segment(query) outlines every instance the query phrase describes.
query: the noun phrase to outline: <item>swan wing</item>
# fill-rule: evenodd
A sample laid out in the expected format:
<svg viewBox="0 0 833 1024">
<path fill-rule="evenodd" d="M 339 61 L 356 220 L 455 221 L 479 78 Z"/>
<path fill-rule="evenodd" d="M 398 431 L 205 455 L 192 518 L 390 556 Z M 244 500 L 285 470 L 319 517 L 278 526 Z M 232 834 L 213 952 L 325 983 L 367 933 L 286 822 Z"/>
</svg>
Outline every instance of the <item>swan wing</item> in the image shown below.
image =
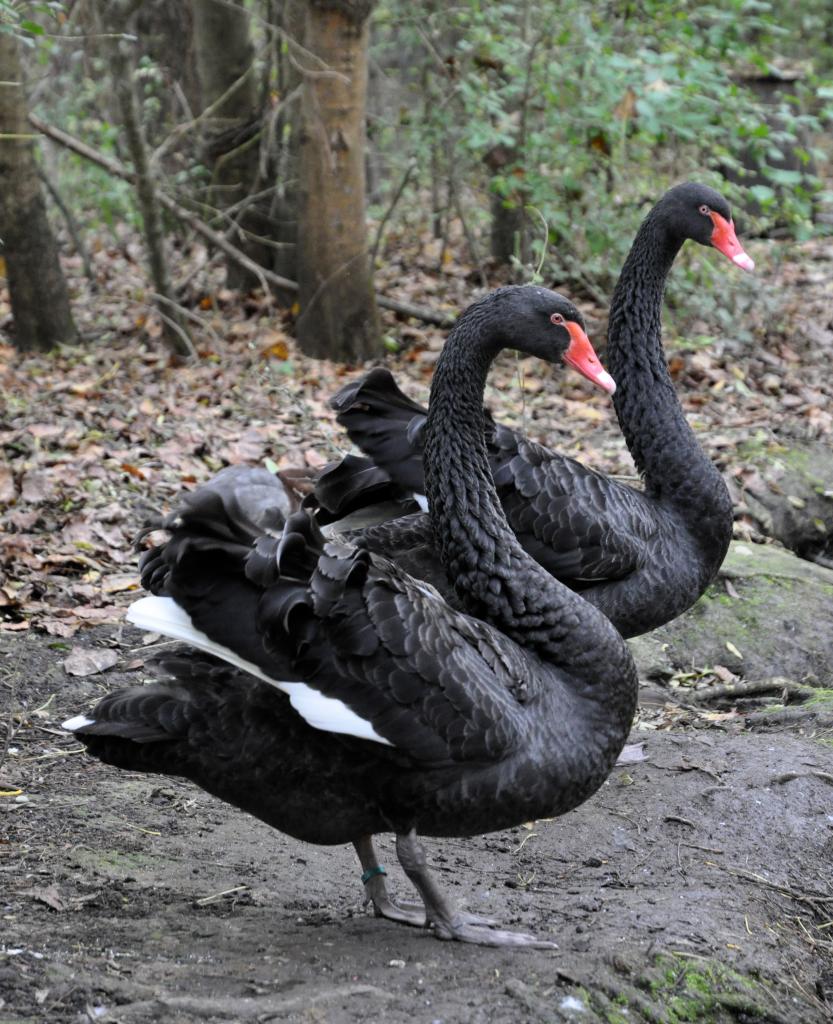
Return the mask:
<svg viewBox="0 0 833 1024">
<path fill-rule="evenodd" d="M 258 624 L 268 649 L 291 650 L 296 675 L 323 695 L 343 703 L 394 748 L 421 762 L 498 761 L 522 742 L 530 717 L 523 708 L 546 670 L 539 660 L 491 627 L 451 608 L 433 588 L 414 579 L 391 563 L 345 545 L 329 543 L 303 592 L 287 603 L 286 584 L 279 579 L 263 594 Z"/>
<path fill-rule="evenodd" d="M 625 484 L 599 473 L 577 461 L 550 451 L 538 444 L 522 440 L 511 458 L 505 458 L 495 472 L 496 483 L 510 524 L 530 554 L 553 575 L 567 582 L 605 579 L 612 580 L 628 576 L 646 563 L 658 530 L 657 514 L 652 499 Z"/>
</svg>

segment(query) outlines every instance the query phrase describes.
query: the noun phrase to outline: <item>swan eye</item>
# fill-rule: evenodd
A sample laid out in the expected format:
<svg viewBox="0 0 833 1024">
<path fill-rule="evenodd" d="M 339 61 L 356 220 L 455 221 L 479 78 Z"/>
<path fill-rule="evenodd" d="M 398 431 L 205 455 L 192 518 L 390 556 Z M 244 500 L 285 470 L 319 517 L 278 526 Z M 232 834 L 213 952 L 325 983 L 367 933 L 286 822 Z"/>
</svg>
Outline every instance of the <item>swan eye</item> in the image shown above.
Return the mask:
<svg viewBox="0 0 833 1024">
<path fill-rule="evenodd" d="M 706 204 L 699 205 L 698 212 L 703 215 L 708 216 L 711 212 L 710 207 Z"/>
<path fill-rule="evenodd" d="M 550 318 L 552 323 L 556 325 L 564 325 L 565 321 L 564 317 L 559 313 L 553 313 Z"/>
</svg>

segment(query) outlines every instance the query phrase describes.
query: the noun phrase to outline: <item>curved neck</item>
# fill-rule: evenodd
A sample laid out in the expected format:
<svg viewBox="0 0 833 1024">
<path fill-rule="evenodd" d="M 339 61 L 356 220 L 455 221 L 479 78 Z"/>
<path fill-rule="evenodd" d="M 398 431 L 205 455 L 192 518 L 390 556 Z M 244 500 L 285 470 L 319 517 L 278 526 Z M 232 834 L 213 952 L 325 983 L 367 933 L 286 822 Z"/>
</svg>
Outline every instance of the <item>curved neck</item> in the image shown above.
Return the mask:
<svg viewBox="0 0 833 1024">
<path fill-rule="evenodd" d="M 618 385 L 613 402 L 626 443 L 640 473 L 644 475 L 647 493 L 661 501 L 666 501 L 695 517 L 702 513 L 702 501 L 716 501 L 721 504 L 725 488 L 718 472 L 700 447 L 679 403 L 668 369 L 661 337 L 662 302 L 666 279 L 684 239 L 672 231 L 655 209 L 647 217 L 638 231 L 616 286 L 611 305 L 608 333 L 607 363 Z M 700 508 L 692 507 L 692 500 L 701 502 Z"/>
<path fill-rule="evenodd" d="M 464 317 L 451 333 L 436 368 L 431 392 L 424 455 L 425 481 L 433 530 L 443 565 L 456 590 L 475 614 L 554 665 L 563 665 L 574 678 L 581 678 L 585 695 L 611 687 L 611 670 L 619 683 L 634 670 L 621 637 L 602 614 L 547 573 L 521 547 L 506 520 L 490 472 L 484 435 L 483 393 L 488 369 L 500 346 L 481 321 L 470 322 Z"/>
</svg>

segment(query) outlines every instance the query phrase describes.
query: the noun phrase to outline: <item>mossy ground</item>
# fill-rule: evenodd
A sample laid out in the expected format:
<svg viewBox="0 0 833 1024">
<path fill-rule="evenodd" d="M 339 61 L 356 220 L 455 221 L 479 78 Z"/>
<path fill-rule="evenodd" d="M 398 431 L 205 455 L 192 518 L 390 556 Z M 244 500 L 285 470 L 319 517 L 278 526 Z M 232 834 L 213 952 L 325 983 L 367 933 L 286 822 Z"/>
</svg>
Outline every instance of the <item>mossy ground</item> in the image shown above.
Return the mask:
<svg viewBox="0 0 833 1024">
<path fill-rule="evenodd" d="M 667 675 L 721 665 L 747 681 L 779 677 L 824 688 L 833 686 L 833 576 L 833 571 L 814 564 L 775 546 L 734 543 L 718 578 L 688 613 L 649 635 L 631 642 L 643 676 Z"/>
<path fill-rule="evenodd" d="M 649 987 L 653 1000 L 664 1009 L 667 1024 L 716 1024 L 730 1014 L 734 1020 L 740 1012 L 750 1021 L 767 1020 L 773 1007 L 773 998 L 765 982 L 753 978 L 716 961 L 700 957 L 692 958 L 678 954 L 657 957 L 650 975 Z"/>
</svg>

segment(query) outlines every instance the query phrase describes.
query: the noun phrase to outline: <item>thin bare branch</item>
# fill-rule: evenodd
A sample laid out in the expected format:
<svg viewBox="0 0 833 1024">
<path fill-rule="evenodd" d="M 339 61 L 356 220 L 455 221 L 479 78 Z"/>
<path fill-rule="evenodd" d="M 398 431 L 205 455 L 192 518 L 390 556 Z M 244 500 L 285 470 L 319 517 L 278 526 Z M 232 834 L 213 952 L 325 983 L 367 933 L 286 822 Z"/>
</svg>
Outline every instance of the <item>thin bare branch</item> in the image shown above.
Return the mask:
<svg viewBox="0 0 833 1024">
<path fill-rule="evenodd" d="M 191 132 L 201 127 L 203 123 L 212 118 L 216 113 L 245 83 L 250 73 L 250 65 L 221 95 L 191 120 L 175 126 L 150 156 L 150 163 L 154 168 L 174 145 Z M 261 52 L 255 55 L 254 60 L 259 60 Z"/>
<path fill-rule="evenodd" d="M 97 285 L 88 250 L 84 242 L 72 212 L 64 201 L 57 188 L 43 167 L 39 164 L 37 170 L 40 178 L 53 201 L 60 211 L 77 252 L 81 259 L 85 274 L 90 282 L 92 289 L 96 289 Z"/>
<path fill-rule="evenodd" d="M 238 261 L 241 266 L 262 277 L 263 281 L 276 288 L 298 291 L 297 283 L 258 266 L 230 242 L 161 190 L 158 194 L 159 202 L 178 219 L 214 246 Z M 117 161 L 100 153 L 92 147 L 60 129 L 46 123 L 35 115 L 30 115 L 30 123 L 45 135 L 123 180 L 135 183 L 135 175 Z M 377 294 L 377 302 L 379 306 L 405 316 L 444 327 L 450 326 L 456 320 L 453 315 Z"/>
<path fill-rule="evenodd" d="M 411 160 L 391 201 L 379 224 L 369 257 L 371 268 L 375 267 L 375 261 L 385 228 L 394 210 L 418 166 L 417 160 Z"/>
<path fill-rule="evenodd" d="M 175 307 L 165 247 L 165 240 L 159 208 L 158 189 L 150 168 L 147 146 L 138 110 L 131 62 L 122 44 L 113 41 L 108 48 L 108 59 L 126 138 L 134 168 L 134 175 L 138 200 L 142 214 L 145 242 L 149 267 L 156 293 L 169 299 Z M 163 321 L 163 341 L 174 357 L 188 357 L 194 351 L 183 322 L 179 321 L 175 308 L 167 315 L 160 307 L 159 311 Z M 133 11 L 136 0 L 123 0 L 117 4 L 109 3 L 106 8 L 106 16 L 114 26 L 119 22 L 123 24 Z"/>
</svg>

